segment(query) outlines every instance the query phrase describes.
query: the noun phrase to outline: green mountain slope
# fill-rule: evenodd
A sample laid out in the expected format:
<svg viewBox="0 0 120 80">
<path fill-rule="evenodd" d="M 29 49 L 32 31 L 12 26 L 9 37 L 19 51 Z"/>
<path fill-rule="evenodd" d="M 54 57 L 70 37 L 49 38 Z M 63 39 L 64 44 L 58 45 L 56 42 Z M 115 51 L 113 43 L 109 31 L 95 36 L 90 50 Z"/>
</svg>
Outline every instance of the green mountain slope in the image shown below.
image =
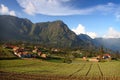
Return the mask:
<svg viewBox="0 0 120 80">
<path fill-rule="evenodd" d="M 3 41 L 15 41 L 13 40 L 22 41 L 27 41 L 35 43 L 37 43 L 48 46 L 55 47 L 62 47 L 66 48 L 71 47 L 71 48 L 86 47 L 89 45 L 87 44 L 81 39 L 73 32 L 69 29 L 65 23 L 59 20 L 57 21 L 49 22 L 45 22 L 33 24 L 32 22 L 27 19 L 20 18 L 11 16 L 3 15 L 5 16 L 0 16 L 0 40 Z"/>
</svg>

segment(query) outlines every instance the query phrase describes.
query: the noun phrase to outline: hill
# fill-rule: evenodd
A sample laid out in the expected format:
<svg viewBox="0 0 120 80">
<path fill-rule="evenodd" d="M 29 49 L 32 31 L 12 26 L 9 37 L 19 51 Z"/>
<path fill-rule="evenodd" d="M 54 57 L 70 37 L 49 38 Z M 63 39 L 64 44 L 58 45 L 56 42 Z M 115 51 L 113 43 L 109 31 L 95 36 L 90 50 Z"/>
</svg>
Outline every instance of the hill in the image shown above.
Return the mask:
<svg viewBox="0 0 120 80">
<path fill-rule="evenodd" d="M 70 48 L 87 47 L 88 47 L 88 44 L 77 36 L 74 32 L 71 31 L 65 23 L 59 20 L 51 22 L 45 22 L 35 23 L 35 24 L 30 21 L 31 20 L 16 17 L 12 16 L 5 15 L 1 15 L 0 18 L 0 40 L 3 41 L 22 41 L 36 43 L 47 46 L 55 47 Z"/>
</svg>

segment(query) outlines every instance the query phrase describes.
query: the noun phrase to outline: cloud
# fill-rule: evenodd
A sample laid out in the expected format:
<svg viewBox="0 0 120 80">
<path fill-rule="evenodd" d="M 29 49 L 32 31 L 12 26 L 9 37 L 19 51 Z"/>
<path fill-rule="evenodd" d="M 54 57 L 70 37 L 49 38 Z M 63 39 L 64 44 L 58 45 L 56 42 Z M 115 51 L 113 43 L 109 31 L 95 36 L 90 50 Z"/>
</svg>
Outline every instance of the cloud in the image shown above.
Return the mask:
<svg viewBox="0 0 120 80">
<path fill-rule="evenodd" d="M 9 15 L 16 16 L 15 11 L 11 10 L 8 10 L 10 9 L 3 4 L 1 4 L 0 7 L 0 14 L 5 15 Z"/>
<path fill-rule="evenodd" d="M 72 29 L 72 31 L 76 33 L 78 35 L 82 33 L 83 34 L 85 34 L 85 27 L 81 24 L 79 24 L 77 28 Z"/>
<path fill-rule="evenodd" d="M 97 36 L 98 35 L 94 32 L 86 32 L 85 30 L 85 26 L 84 26 L 81 24 L 79 24 L 78 27 L 77 27 L 71 30 L 74 32 L 78 35 L 81 34 L 86 34 L 90 36 L 92 38 L 96 38 Z"/>
<path fill-rule="evenodd" d="M 120 38 L 120 32 L 116 31 L 114 28 L 110 27 L 107 32 L 106 35 L 103 36 L 103 38 Z"/>
<path fill-rule="evenodd" d="M 74 7 L 72 7 L 76 5 L 76 3 L 75 3 L 70 2 L 73 0 L 17 0 L 17 1 L 22 8 L 23 8 L 24 12 L 25 12 L 30 15 L 40 14 L 54 16 L 61 16 L 70 15 L 74 15 L 78 14 L 81 15 L 85 15 L 94 13 L 105 14 L 112 13 L 112 14 L 117 12 L 120 11 L 116 9 L 120 8 L 120 6 L 118 5 L 116 5 L 112 3 L 108 3 L 103 5 L 104 4 L 100 5 L 93 6 L 86 8 L 80 8 L 79 6 L 79 10 L 77 7 L 77 9 Z M 71 3 L 72 3 L 72 4 L 73 6 L 67 4 L 68 2 Z"/>
<path fill-rule="evenodd" d="M 40 14 L 49 15 L 55 16 L 66 15 L 78 14 L 79 12 L 79 11 L 74 9 L 70 9 L 70 7 L 66 5 L 67 6 L 64 5 L 63 7 L 63 3 L 69 2 L 71 0 L 17 0 L 17 1 L 24 10 L 24 12 L 25 12 L 30 15 Z"/>
<path fill-rule="evenodd" d="M 86 32 L 86 34 L 90 36 L 92 39 L 93 37 L 93 39 L 97 37 L 97 34 L 94 32 Z"/>
<path fill-rule="evenodd" d="M 78 27 L 77 27 L 71 30 L 74 32 L 78 35 L 81 34 L 86 34 L 92 38 L 93 38 L 93 39 L 97 37 L 97 34 L 94 32 L 88 32 L 85 30 L 85 26 L 84 26 L 81 24 L 79 24 Z M 104 38 L 120 38 L 120 32 L 111 27 L 110 27 L 105 35 L 101 36 Z"/>
<path fill-rule="evenodd" d="M 120 11 L 119 13 L 120 9 L 119 8 L 119 12 L 118 10 L 115 14 L 117 22 L 118 21 L 120 21 Z"/>
</svg>

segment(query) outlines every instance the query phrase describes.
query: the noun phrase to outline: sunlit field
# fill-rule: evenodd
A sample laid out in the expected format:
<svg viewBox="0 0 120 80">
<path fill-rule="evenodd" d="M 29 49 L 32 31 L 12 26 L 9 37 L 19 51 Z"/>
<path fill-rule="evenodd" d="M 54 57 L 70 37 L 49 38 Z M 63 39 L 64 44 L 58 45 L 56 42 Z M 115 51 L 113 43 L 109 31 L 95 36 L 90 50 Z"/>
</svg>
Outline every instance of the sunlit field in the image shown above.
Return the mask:
<svg viewBox="0 0 120 80">
<path fill-rule="evenodd" d="M 13 79 L 23 80 L 30 79 L 44 79 L 61 80 L 67 80 L 73 79 L 78 80 L 82 79 L 80 80 L 119 80 L 120 78 L 120 63 L 119 61 L 101 62 L 89 62 L 81 61 L 77 60 L 70 64 L 66 63 L 62 63 L 50 62 L 42 60 L 36 59 L 31 59 L 23 60 L 19 59 L 17 60 L 0 60 L 0 78 L 1 76 L 2 80 Z"/>
</svg>

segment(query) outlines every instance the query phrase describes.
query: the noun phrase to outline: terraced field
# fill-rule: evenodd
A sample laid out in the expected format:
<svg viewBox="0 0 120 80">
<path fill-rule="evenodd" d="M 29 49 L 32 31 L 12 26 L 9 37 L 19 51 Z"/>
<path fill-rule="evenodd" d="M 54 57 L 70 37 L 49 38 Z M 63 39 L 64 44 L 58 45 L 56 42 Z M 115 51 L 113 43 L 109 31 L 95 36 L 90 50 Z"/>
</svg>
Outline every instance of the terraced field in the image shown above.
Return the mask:
<svg viewBox="0 0 120 80">
<path fill-rule="evenodd" d="M 0 78 L 2 78 L 2 80 L 6 80 L 8 78 L 5 76 L 8 76 L 12 78 L 11 80 L 13 79 L 21 80 L 22 77 L 22 80 L 23 80 L 27 78 L 32 79 L 47 79 L 58 80 L 60 79 L 65 80 L 69 79 L 67 80 L 73 79 L 78 80 L 82 79 L 80 80 L 120 80 L 120 63 L 119 61 L 103 62 L 82 62 L 82 61 L 75 63 L 74 62 L 70 64 L 64 63 L 55 63 L 51 62 L 43 61 L 36 59 L 32 59 L 34 60 L 1 60 L 0 63 Z M 9 74 L 13 74 L 14 76 L 14 77 L 11 75 Z M 34 77 L 31 77 L 32 76 Z M 20 79 L 19 78 L 20 76 Z"/>
</svg>

